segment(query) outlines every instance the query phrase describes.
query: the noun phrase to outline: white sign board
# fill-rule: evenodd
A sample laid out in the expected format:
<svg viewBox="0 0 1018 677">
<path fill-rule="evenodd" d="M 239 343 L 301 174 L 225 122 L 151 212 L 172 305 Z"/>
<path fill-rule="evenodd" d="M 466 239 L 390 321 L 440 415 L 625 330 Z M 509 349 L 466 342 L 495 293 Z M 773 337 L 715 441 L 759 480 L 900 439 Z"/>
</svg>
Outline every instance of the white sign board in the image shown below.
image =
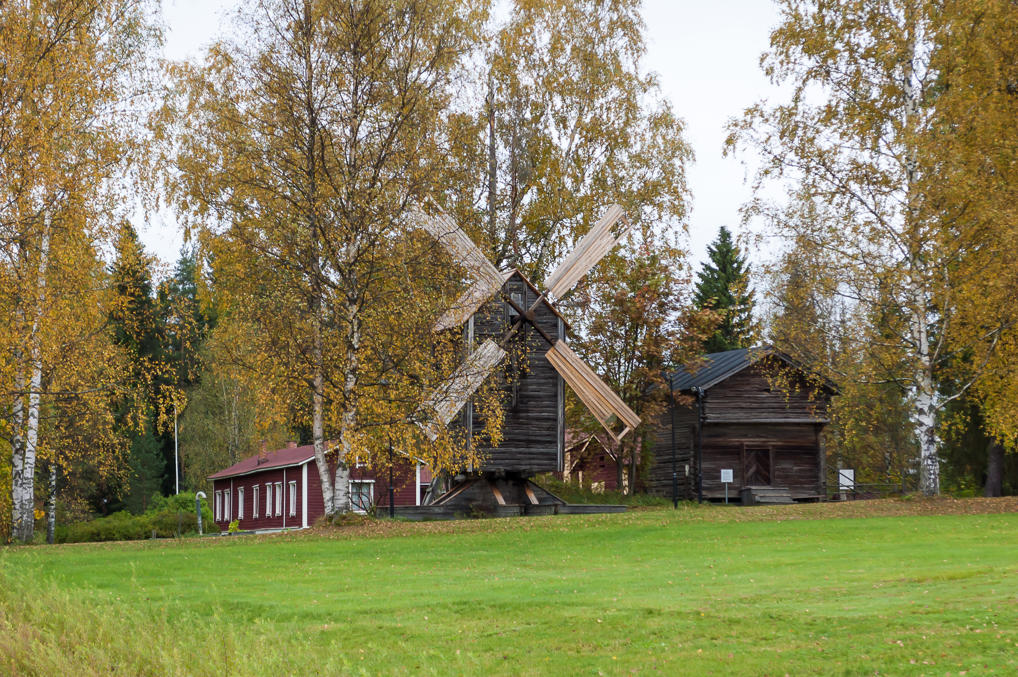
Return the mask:
<svg viewBox="0 0 1018 677">
<path fill-rule="evenodd" d="M 855 483 L 854 480 L 854 469 L 839 469 L 838 474 L 839 490 L 854 490 Z"/>
<path fill-rule="evenodd" d="M 721 481 L 724 483 L 733 483 L 733 469 L 721 469 Z"/>
</svg>

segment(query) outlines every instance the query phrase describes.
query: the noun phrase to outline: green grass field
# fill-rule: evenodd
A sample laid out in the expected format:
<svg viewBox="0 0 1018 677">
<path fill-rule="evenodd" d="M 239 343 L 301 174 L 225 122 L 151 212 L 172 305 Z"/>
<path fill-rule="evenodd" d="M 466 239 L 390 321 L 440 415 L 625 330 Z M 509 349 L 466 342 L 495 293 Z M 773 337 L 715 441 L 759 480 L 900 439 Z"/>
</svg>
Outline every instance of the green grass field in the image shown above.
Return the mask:
<svg viewBox="0 0 1018 677">
<path fill-rule="evenodd" d="M 406 674 L 875 674 L 1018 674 L 1018 503 L 1014 499 L 957 501 L 945 500 L 742 509 L 692 506 L 607 515 L 415 524 L 377 522 L 288 535 L 5 549 L 0 554 L 0 674 Z"/>
</svg>

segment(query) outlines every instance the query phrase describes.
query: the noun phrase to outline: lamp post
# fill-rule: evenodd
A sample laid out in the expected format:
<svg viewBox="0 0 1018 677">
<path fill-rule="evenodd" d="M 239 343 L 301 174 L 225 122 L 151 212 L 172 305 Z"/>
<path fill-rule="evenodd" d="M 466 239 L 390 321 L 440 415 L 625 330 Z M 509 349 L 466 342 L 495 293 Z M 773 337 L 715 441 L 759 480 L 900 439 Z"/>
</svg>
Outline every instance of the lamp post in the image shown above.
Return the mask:
<svg viewBox="0 0 1018 677">
<path fill-rule="evenodd" d="M 201 500 L 207 496 L 203 491 L 198 491 L 195 496 L 196 505 L 197 523 L 199 534 L 199 536 L 203 535 L 203 525 L 201 507 Z"/>
<path fill-rule="evenodd" d="M 391 432 L 388 436 L 389 447 L 388 482 L 389 504 L 389 518 L 395 518 L 394 494 L 393 477 L 393 449 L 391 436 Z"/>
</svg>

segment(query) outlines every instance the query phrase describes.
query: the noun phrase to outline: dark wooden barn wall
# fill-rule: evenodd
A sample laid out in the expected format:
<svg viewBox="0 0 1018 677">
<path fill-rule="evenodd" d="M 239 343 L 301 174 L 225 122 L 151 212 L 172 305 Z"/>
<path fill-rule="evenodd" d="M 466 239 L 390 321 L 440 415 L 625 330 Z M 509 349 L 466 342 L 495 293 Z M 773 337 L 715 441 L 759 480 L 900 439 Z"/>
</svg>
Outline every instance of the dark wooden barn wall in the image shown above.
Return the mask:
<svg viewBox="0 0 1018 677">
<path fill-rule="evenodd" d="M 693 410 L 681 406 L 674 411 L 675 441 L 675 453 L 678 478 L 678 496 L 680 500 L 686 500 L 696 497 L 692 482 L 695 472 L 693 455 L 695 426 L 696 420 Z M 655 427 L 654 435 L 653 456 L 650 468 L 645 480 L 648 493 L 668 497 L 672 497 L 672 419 L 667 411 L 660 419 Z M 689 469 L 688 475 L 686 469 L 687 464 Z"/>
<path fill-rule="evenodd" d="M 740 488 L 746 484 L 744 453 L 747 448 L 770 451 L 771 485 L 788 488 L 794 497 L 802 498 L 820 494 L 819 446 L 817 442 L 817 426 L 812 424 L 731 424 L 705 423 L 703 437 L 703 493 L 705 498 L 723 498 L 725 488 L 721 480 L 721 469 L 732 468 L 734 482 L 728 486 L 729 497 L 737 496 Z"/>
<path fill-rule="evenodd" d="M 826 397 L 818 397 L 814 386 L 810 386 L 800 376 L 788 380 L 795 385 L 787 391 L 780 389 L 777 382 L 768 376 L 776 371 L 774 362 L 764 359 L 706 390 L 704 397 L 704 414 L 707 422 L 729 421 L 734 422 L 785 422 L 789 421 L 812 422 L 827 418 Z"/>
<path fill-rule="evenodd" d="M 550 345 L 529 324 L 524 323 L 521 333 L 516 335 L 526 342 L 528 368 L 519 376 L 516 406 L 507 401 L 502 443 L 496 448 L 479 448 L 486 458 L 480 469 L 484 471 L 516 471 L 528 473 L 555 471 L 560 470 L 560 429 L 559 425 L 560 393 L 560 377 L 545 357 Z M 508 317 L 505 304 L 497 298 L 474 316 L 474 335 L 476 344 L 488 337 L 500 339 L 506 330 Z M 558 339 L 560 331 L 558 318 L 547 305 L 541 304 L 535 311 L 537 322 L 550 337 Z M 520 305 L 528 309 L 538 297 L 518 275 L 507 281 L 506 292 L 520 294 L 524 302 Z M 471 410 L 473 429 L 480 430 L 484 424 L 477 410 Z M 511 360 L 507 359 L 505 366 L 511 370 Z"/>
<path fill-rule="evenodd" d="M 823 449 L 819 436 L 827 416 L 828 395 L 818 392 L 799 375 L 793 375 L 791 393 L 780 389 L 768 375 L 774 373 L 775 364 L 764 360 L 752 366 L 705 390 L 703 400 L 705 422 L 702 443 L 703 473 L 703 495 L 706 500 L 724 498 L 725 487 L 721 480 L 721 469 L 732 468 L 735 481 L 728 486 L 728 498 L 736 498 L 745 481 L 745 449 L 767 450 L 770 455 L 771 485 L 788 488 L 795 499 L 823 495 Z M 680 498 L 696 500 L 696 453 L 697 411 L 694 405 L 675 408 L 676 442 L 679 470 Z M 655 433 L 654 458 L 646 480 L 649 493 L 671 497 L 671 422 L 667 412 L 658 423 Z M 683 477 L 684 464 L 690 464 L 689 477 Z"/>
</svg>

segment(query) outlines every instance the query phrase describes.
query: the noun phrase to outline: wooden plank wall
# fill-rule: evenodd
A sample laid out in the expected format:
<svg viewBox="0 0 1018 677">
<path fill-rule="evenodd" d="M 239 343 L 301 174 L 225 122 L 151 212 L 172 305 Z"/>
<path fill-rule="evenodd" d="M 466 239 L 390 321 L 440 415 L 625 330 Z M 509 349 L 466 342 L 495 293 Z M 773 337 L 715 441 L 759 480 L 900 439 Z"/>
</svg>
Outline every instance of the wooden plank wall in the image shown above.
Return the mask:
<svg viewBox="0 0 1018 677">
<path fill-rule="evenodd" d="M 708 422 L 795 421 L 810 423 L 827 418 L 827 399 L 823 396 L 817 397 L 816 387 L 806 383 L 803 378 L 798 376 L 787 380 L 795 386 L 788 392 L 780 389 L 770 374 L 775 373 L 775 362 L 765 359 L 705 391 L 705 417 Z"/>
<path fill-rule="evenodd" d="M 533 473 L 559 470 L 559 383 L 560 377 L 544 356 L 550 346 L 530 325 L 525 323 L 522 330 L 526 341 L 529 370 L 518 381 L 517 405 L 513 407 L 508 402 L 503 432 L 503 442 L 496 448 L 481 448 L 486 457 L 480 471 L 512 471 Z M 485 306 L 474 318 L 475 341 L 479 342 L 489 337 L 499 340 L 505 332 L 507 320 L 506 304 L 497 298 Z M 545 332 L 553 338 L 559 337 L 559 324 L 557 316 L 542 303 L 535 311 L 537 321 Z M 527 308 L 537 300 L 537 295 L 517 274 L 506 283 L 506 292 L 520 294 L 523 300 L 522 307 Z M 473 407 L 473 430 L 480 430 L 484 424 L 478 411 Z M 503 364 L 510 369 L 511 358 L 507 358 Z"/>
<path fill-rule="evenodd" d="M 694 481 L 695 471 L 693 453 L 696 418 L 694 410 L 684 407 L 680 407 L 675 409 L 675 446 L 678 475 L 680 500 L 688 500 L 695 499 L 695 488 Z M 655 435 L 651 465 L 645 480 L 647 493 L 668 497 L 672 497 L 672 419 L 666 411 L 655 427 Z M 689 467 L 688 476 L 684 469 L 687 463 Z"/>
<path fill-rule="evenodd" d="M 703 498 L 723 498 L 725 485 L 720 481 L 721 469 L 732 468 L 734 482 L 728 486 L 729 497 L 735 496 L 746 481 L 743 463 L 745 449 L 766 449 L 771 451 L 771 485 L 789 488 L 794 498 L 820 494 L 819 473 L 819 448 L 817 443 L 816 424 L 757 424 L 705 423 L 703 438 Z"/>
</svg>

